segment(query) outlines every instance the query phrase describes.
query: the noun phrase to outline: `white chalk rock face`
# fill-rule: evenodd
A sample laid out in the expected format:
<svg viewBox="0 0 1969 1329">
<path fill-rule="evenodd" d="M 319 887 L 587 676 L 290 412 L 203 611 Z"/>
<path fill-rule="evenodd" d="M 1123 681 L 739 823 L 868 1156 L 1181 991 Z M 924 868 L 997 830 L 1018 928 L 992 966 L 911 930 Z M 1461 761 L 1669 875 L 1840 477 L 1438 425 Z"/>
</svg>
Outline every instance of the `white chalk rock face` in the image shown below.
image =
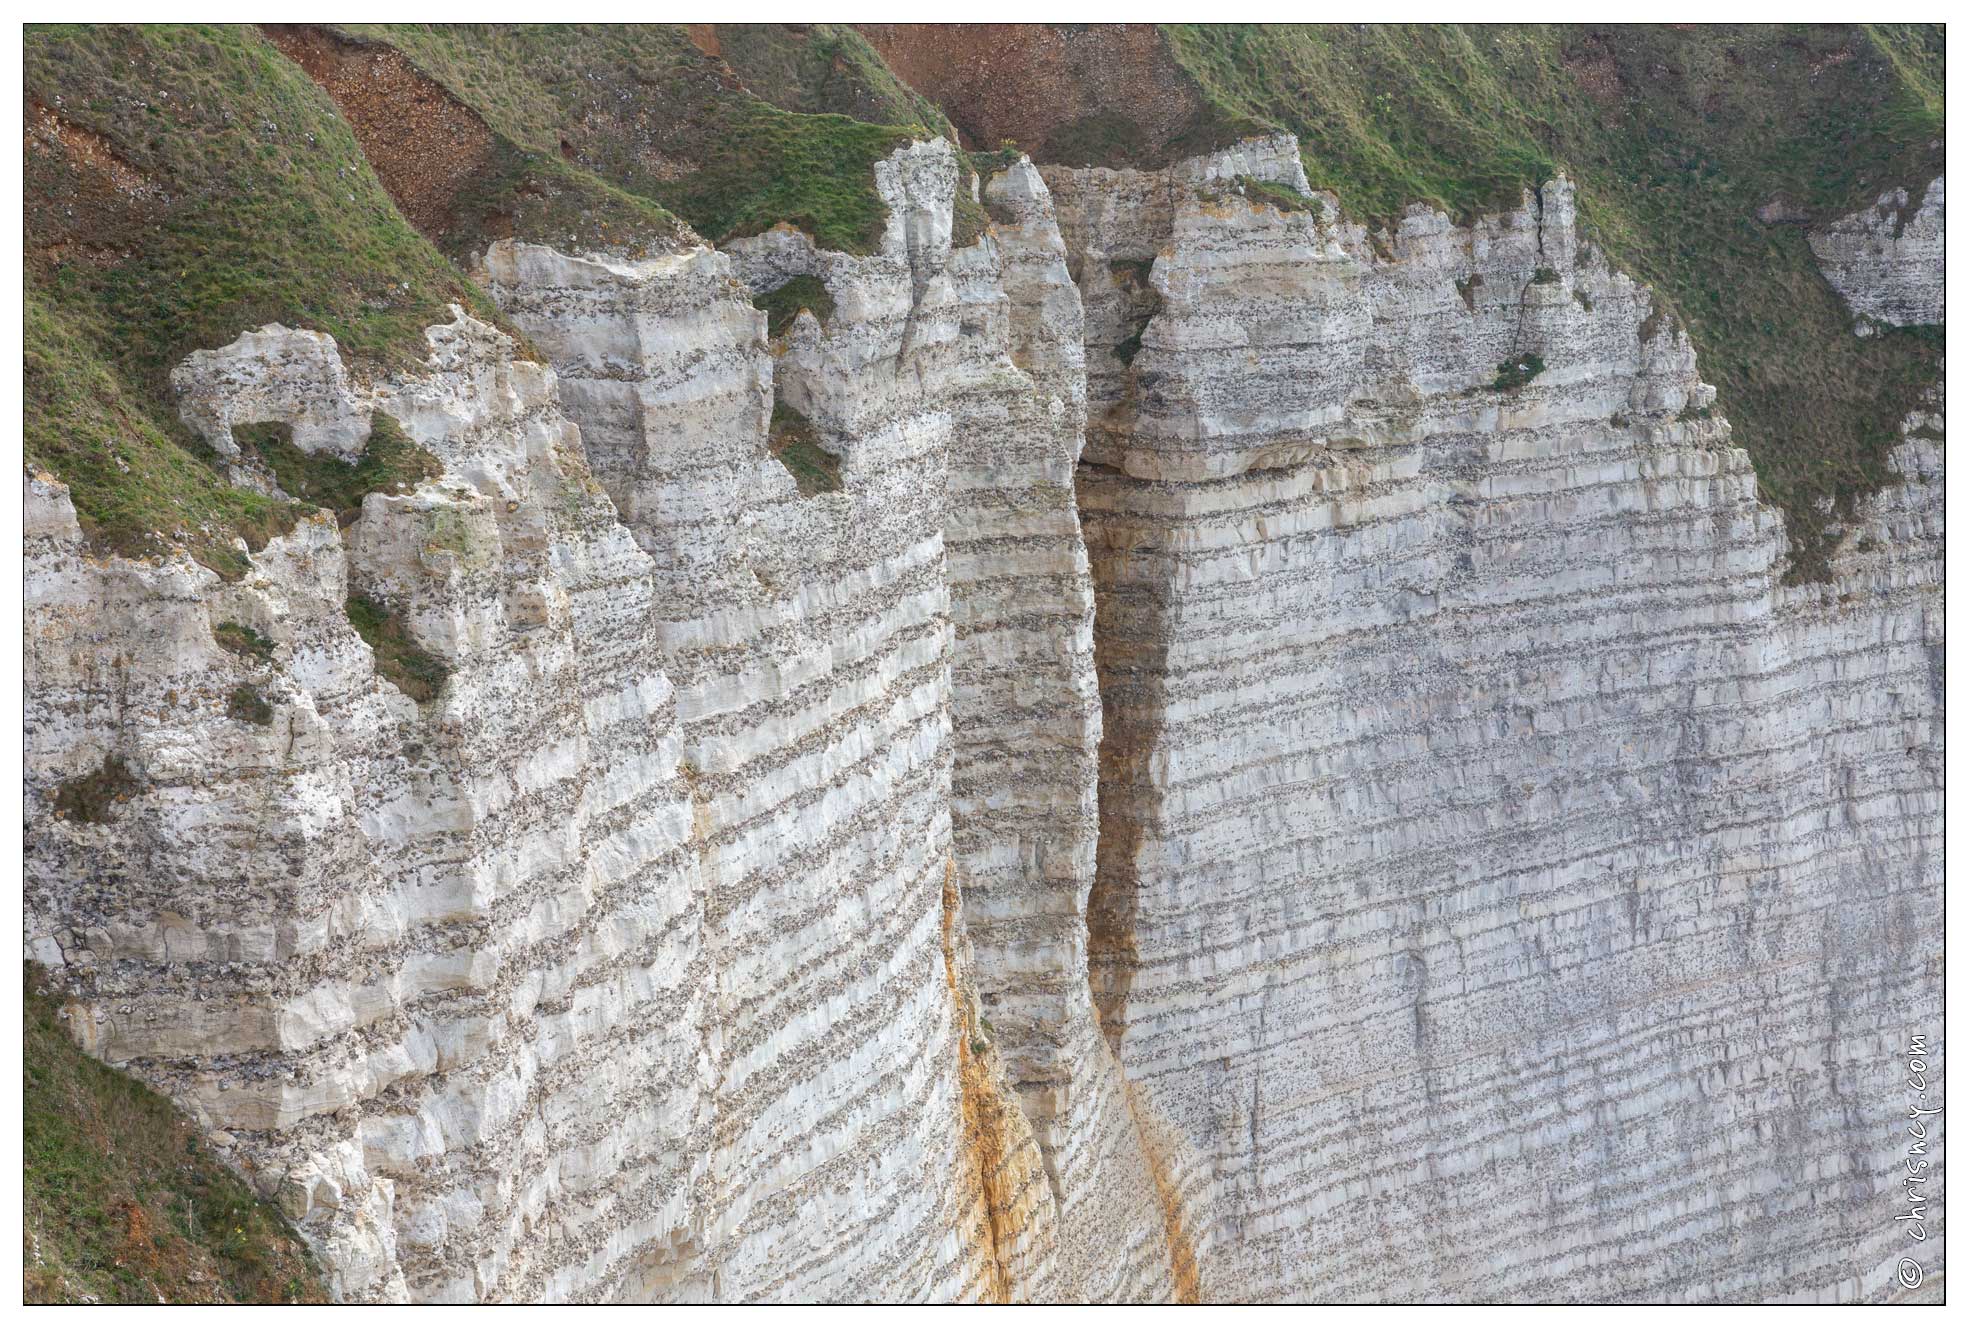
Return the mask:
<svg viewBox="0 0 1969 1329">
<path fill-rule="evenodd" d="M 1224 1299 L 1883 1298 L 1893 1292 L 1903 1067 L 1905 1032 L 1940 1030 L 1941 512 L 1935 422 L 1911 419 L 1898 483 L 1873 500 L 1842 546 L 1832 587 L 1783 587 L 1784 531 L 1697 377 L 1687 340 L 1575 233 L 1566 182 L 1467 229 L 1420 209 L 1374 238 L 1310 200 L 1134 173 L 1046 170 L 1088 301 L 1091 426 L 1078 494 L 1097 588 L 1096 650 L 1105 709 L 1098 874 L 1090 912 L 1093 984 L 1125 1077 L 1192 1159 L 1176 1178 L 1205 1296 Z"/>
<path fill-rule="evenodd" d="M 1080 309 L 1042 180 L 1025 164 L 993 180 L 994 236 L 953 248 L 954 153 L 934 142 L 903 150 L 876 168 L 892 220 L 875 254 L 827 253 L 790 227 L 678 258 L 609 265 L 524 245 L 498 244 L 485 260 L 488 289 L 554 362 L 596 471 L 657 566 L 687 751 L 734 902 L 731 923 L 744 1004 L 774 1018 L 842 999 L 891 1012 L 820 1036 L 802 1059 L 866 1066 L 820 1086 L 788 1087 L 784 1048 L 760 1048 L 778 1098 L 741 1109 L 766 1136 L 804 1138 L 799 1112 L 839 1115 L 906 1063 L 960 1070 L 966 1135 L 983 1179 L 993 1263 L 979 1271 L 893 1254 L 894 1231 L 964 1231 L 973 1218 L 921 1188 L 885 1198 L 882 1230 L 842 1218 L 816 1253 L 827 1262 L 791 1270 L 765 1246 L 750 1295 L 1167 1298 L 1176 1288 L 1150 1165 L 1085 984 L 1084 908 L 1093 873 L 1099 713 L 1092 666 L 1092 590 L 1071 491 L 1084 420 Z M 969 976 L 954 995 L 963 1067 L 949 1061 L 951 1008 L 920 1005 L 946 873 L 961 890 Z M 804 496 L 764 443 L 770 418 L 790 410 L 806 418 L 841 469 L 842 488 Z M 918 1114 L 888 1114 L 868 1151 L 898 1166 L 939 1135 L 949 1083 L 941 1080 Z M 818 278 L 834 308 L 824 321 L 804 313 L 772 344 L 753 301 L 796 278 Z M 826 1209 L 826 1189 L 788 1185 L 774 1217 L 793 1231 Z M 789 919 L 816 918 L 810 937 L 788 935 Z M 742 1294 L 729 1260 L 719 1294 Z M 962 1156 L 937 1165 L 953 1179 L 968 1165 Z"/>
<path fill-rule="evenodd" d="M 171 373 L 172 386 L 179 396 L 182 420 L 223 456 L 235 457 L 240 451 L 231 431 L 234 425 L 277 423 L 291 426 L 294 445 L 305 452 L 329 451 L 350 460 L 360 455 L 370 429 L 369 410 L 361 394 L 352 391 L 334 339 L 323 333 L 272 325 L 245 332 L 225 348 L 194 352 Z"/>
<path fill-rule="evenodd" d="M 1875 204 L 1808 233 L 1808 240 L 1822 272 L 1859 319 L 1858 328 L 1865 336 L 1873 323 L 1897 326 L 1940 324 L 1944 319 L 1944 177 L 1938 175 L 1921 194 L 1918 207 L 1906 188 L 1883 193 Z"/>
<path fill-rule="evenodd" d="M 506 337 L 462 316 L 431 332 L 430 372 L 366 389 L 444 469 L 410 496 L 373 495 L 346 533 L 321 516 L 272 541 L 235 584 L 181 559 L 150 565 L 87 555 L 60 486 L 30 481 L 29 510 L 47 513 L 28 554 L 28 779 L 31 804 L 111 758 L 127 773 L 128 792 L 103 823 L 38 817 L 28 850 L 28 945 L 59 965 L 84 1046 L 157 1082 L 228 1138 L 231 1159 L 298 1221 L 345 1299 L 607 1296 L 648 1249 L 688 1227 L 699 1157 L 651 1141 L 707 1137 L 715 1071 L 696 1040 L 675 1035 L 702 1022 L 702 883 L 669 683 L 659 665 L 649 565 L 581 460 L 578 431 L 558 412 L 551 371 L 513 358 Z M 343 606 L 357 592 L 388 603 L 414 644 L 450 666 L 442 692 L 420 705 L 383 678 Z M 214 634 L 228 625 L 257 633 L 263 648 L 234 654 Z M 351 399 L 300 403 L 321 418 L 358 411 Z M 230 703 L 241 689 L 269 704 L 265 719 Z"/>
<path fill-rule="evenodd" d="M 300 448 L 356 456 L 380 411 L 439 464 L 411 493 L 370 495 L 352 525 L 307 517 L 228 582 L 185 557 L 140 561 L 94 553 L 53 477 L 26 480 L 26 948 L 60 983 L 77 1039 L 171 1094 L 314 1245 L 345 1300 L 1883 1299 L 1893 1291 L 1906 1032 L 1941 1050 L 1942 390 L 1904 421 L 1895 479 L 1847 523 L 1825 586 L 1784 585 L 1785 536 L 1671 316 L 1578 235 L 1564 179 L 1467 228 L 1422 208 L 1373 236 L 1309 190 L 1295 142 L 1275 135 L 1154 172 L 1012 167 L 973 185 L 945 143 L 912 144 L 874 167 L 890 221 L 873 254 L 824 252 L 793 228 L 638 262 L 496 243 L 479 277 L 549 365 L 459 312 L 414 373 L 361 381 L 324 334 L 270 326 L 188 359 L 175 376 L 187 421 L 258 484 L 232 427 L 284 422 Z M 827 293 L 772 336 L 760 302 L 797 278 Z M 953 237 L 956 190 L 974 188 L 992 223 L 981 237 Z M 384 659 L 350 622 L 352 597 L 388 608 Z M 406 645 L 443 675 L 434 691 L 391 681 Z"/>
</svg>

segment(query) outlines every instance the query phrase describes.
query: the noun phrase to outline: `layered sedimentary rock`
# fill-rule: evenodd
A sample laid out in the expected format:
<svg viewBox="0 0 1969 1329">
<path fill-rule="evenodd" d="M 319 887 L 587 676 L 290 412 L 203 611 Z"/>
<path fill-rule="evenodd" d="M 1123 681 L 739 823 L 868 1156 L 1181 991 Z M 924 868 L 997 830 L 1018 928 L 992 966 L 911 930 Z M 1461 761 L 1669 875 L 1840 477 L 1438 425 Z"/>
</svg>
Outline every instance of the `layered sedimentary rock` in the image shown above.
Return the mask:
<svg viewBox="0 0 1969 1329">
<path fill-rule="evenodd" d="M 752 1205 L 736 1194 L 710 1197 L 750 1231 L 742 1251 L 679 1252 L 679 1269 L 724 1269 L 719 1297 L 954 1297 L 995 1292 L 991 1241 L 980 1241 L 978 1169 L 1005 1165 L 960 1155 L 958 1045 L 984 1041 L 944 980 L 945 887 L 950 871 L 950 616 L 941 527 L 950 415 L 917 376 L 967 372 L 941 267 L 949 252 L 948 206 L 925 228 L 914 184 L 921 162 L 888 163 L 895 215 L 884 250 L 841 273 L 837 336 L 825 345 L 808 318 L 776 360 L 730 256 L 709 252 L 615 266 L 509 245 L 488 257 L 491 291 L 555 361 L 599 479 L 618 497 L 626 524 L 652 557 L 693 798 L 712 878 L 706 919 L 719 933 L 712 968 L 732 1010 L 722 1126 L 739 1152 L 773 1160 L 772 1186 Z M 840 462 L 843 489 L 806 497 L 763 445 L 775 402 L 802 412 Z M 1044 1198 L 1044 1174 L 1032 1166 L 1010 1192 L 1037 1187 Z M 749 1250 L 758 1262 L 742 1282 L 733 1269 Z M 931 263 L 943 284 L 940 298 L 927 291 Z M 798 1259 L 784 1241 L 804 1231 Z"/>
<path fill-rule="evenodd" d="M 872 255 L 823 252 L 793 228 L 636 262 L 502 241 L 482 259 L 482 284 L 550 364 L 465 316 L 431 331 L 427 369 L 375 382 L 348 373 L 324 334 L 269 326 L 179 367 L 184 416 L 249 482 L 271 487 L 230 431 L 277 420 L 302 450 L 356 455 L 380 411 L 437 460 L 439 476 L 275 538 L 232 583 L 192 562 L 98 555 L 51 477 L 27 481 L 27 946 L 66 989 L 79 1038 L 192 1106 L 236 1165 L 288 1208 L 348 1299 L 1877 1298 L 1893 1288 L 1905 1036 L 1925 1032 L 1940 1064 L 1941 394 L 1905 421 L 1896 481 L 1848 523 L 1827 585 L 1785 585 L 1785 538 L 1672 316 L 1578 236 L 1564 180 L 1466 228 L 1423 209 L 1372 235 L 1308 189 L 1295 143 L 1279 135 L 1153 172 L 1014 167 L 972 184 L 944 144 L 917 144 L 876 166 L 890 224 Z M 360 594 L 449 672 L 421 704 L 387 679 L 344 606 Z M 833 307 L 769 332 L 758 298 L 816 279 Z M 976 244 L 952 246 L 952 191 L 974 187 L 994 222 Z M 1910 244 L 1868 289 L 1921 289 L 1927 260 Z M 839 486 L 797 482 L 789 438 Z"/>
<path fill-rule="evenodd" d="M 722 606 L 756 600 L 775 606 L 771 640 L 760 628 L 707 614 L 672 639 L 687 735 L 722 711 L 756 710 L 770 679 L 798 649 L 835 657 L 866 628 L 831 602 L 862 581 L 884 588 L 935 626 L 910 662 L 938 737 L 947 785 L 924 789 L 941 819 L 922 842 L 953 862 L 976 964 L 964 1046 L 999 1056 L 1020 1103 L 985 1107 L 1036 1132 L 1046 1166 L 994 1180 L 995 1213 L 1004 1295 L 1106 1299 L 1171 1295 L 1175 1288 L 1149 1170 L 1111 1055 L 1098 1036 L 1086 984 L 1082 917 L 1092 880 L 1098 719 L 1091 654 L 1092 592 L 1070 488 L 1084 419 L 1080 310 L 1042 182 L 1029 165 L 994 178 L 995 238 L 953 251 L 950 212 L 957 165 L 946 145 L 925 144 L 877 167 L 892 219 L 883 249 L 865 258 L 821 251 L 791 227 L 686 258 L 616 265 L 570 260 L 538 247 L 497 246 L 486 262 L 491 292 L 554 360 L 596 469 L 679 601 Z M 756 444 L 775 405 L 808 419 L 840 462 L 845 491 L 805 498 Z M 749 300 L 799 278 L 820 278 L 835 308 L 825 324 L 803 312 L 769 349 Z M 811 835 L 806 771 L 786 777 L 788 840 Z M 786 876 L 759 914 L 761 927 L 778 927 L 789 895 L 834 887 Z M 757 799 L 772 783 L 757 766 L 720 771 L 734 800 Z M 703 462 L 656 464 L 655 457 L 685 441 Z M 741 650 L 765 657 L 748 671 Z"/>
<path fill-rule="evenodd" d="M 1866 327 L 1868 321 L 1897 326 L 1940 324 L 1944 316 L 1944 177 L 1938 176 L 1923 190 L 1917 206 L 1906 187 L 1884 192 L 1873 207 L 1861 210 L 1808 233 L 1809 243 L 1823 273 Z"/>
<path fill-rule="evenodd" d="M 1105 709 L 1099 878 L 1089 916 L 1095 992 L 1126 1077 L 1196 1154 L 1182 1178 L 1206 1296 L 1447 1299 L 1881 1297 L 1893 1291 L 1906 1032 L 1940 1030 L 1940 451 L 1916 436 L 1897 454 L 1903 475 L 1847 536 L 1832 586 L 1783 586 L 1784 533 L 1700 382 L 1686 338 L 1576 233 L 1564 180 L 1467 230 L 1422 209 L 1379 236 L 1261 186 L 1304 187 L 1295 153 L 1262 145 L 1164 173 L 1047 170 L 1087 300 L 1091 420 L 1079 498 L 1098 589 L 1097 651 Z"/>
<path fill-rule="evenodd" d="M 697 1126 L 716 1081 L 697 1039 L 671 1036 L 702 1025 L 701 886 L 669 685 L 657 665 L 648 563 L 581 462 L 578 435 L 557 409 L 550 372 L 512 357 L 508 339 L 463 317 L 432 332 L 431 372 L 364 394 L 442 462 L 445 475 L 408 496 L 372 495 L 346 532 L 324 515 L 273 541 L 236 584 L 181 559 L 159 565 L 89 557 L 59 486 L 30 481 L 29 676 L 35 680 L 27 727 L 30 798 L 108 758 L 128 769 L 130 790 L 107 824 L 41 823 L 29 847 L 29 944 L 77 990 L 69 1009 L 91 1051 L 132 1066 L 194 1108 L 246 1174 L 274 1195 L 323 1253 L 337 1291 L 347 1298 L 602 1295 L 635 1251 L 681 1223 L 686 1196 L 662 1193 L 677 1163 L 660 1138 Z M 383 679 L 343 607 L 356 592 L 388 602 L 416 642 L 451 668 L 442 696 L 421 706 Z M 272 705 L 265 724 L 231 714 L 228 693 L 248 687 Z M 261 652 L 230 653 L 214 637 L 228 623 L 259 635 Z M 327 374 L 294 388 L 321 408 L 344 388 Z"/>
<path fill-rule="evenodd" d="M 934 144 L 882 164 L 894 221 L 879 253 L 851 260 L 782 230 L 748 244 L 624 264 L 506 243 L 486 257 L 487 284 L 557 367 L 514 362 L 509 342 L 467 318 L 434 333 L 430 374 L 352 384 L 329 338 L 270 326 L 187 362 L 177 377 L 188 421 L 233 456 L 232 425 L 282 421 L 303 450 L 359 454 L 372 411 L 387 412 L 444 470 L 409 496 L 372 495 L 346 531 L 324 517 L 274 541 L 235 586 L 183 560 L 157 565 L 90 558 L 57 484 L 32 483 L 30 790 L 47 804 L 90 773 L 127 783 L 105 822 L 47 821 L 31 851 L 29 948 L 59 971 L 86 1043 L 188 1101 L 326 1254 L 342 1296 L 428 1299 L 1162 1297 L 1176 1292 L 1150 1170 L 1085 985 L 1080 919 L 1092 877 L 1098 707 L 1092 686 L 1091 587 L 1070 490 L 1083 419 L 1079 308 L 1041 182 L 1029 166 L 999 178 L 1006 239 L 951 251 L 952 153 Z M 419 706 L 381 679 L 342 607 L 356 593 L 386 606 L 451 672 L 437 700 Z M 797 410 L 840 464 L 840 490 L 804 496 L 766 442 L 776 408 Z M 823 275 L 838 305 L 826 330 L 806 315 L 776 344 L 749 298 L 798 272 Z M 229 713 L 235 686 L 271 702 L 271 724 Z M 236 655 L 240 626 L 266 644 Z"/>
</svg>

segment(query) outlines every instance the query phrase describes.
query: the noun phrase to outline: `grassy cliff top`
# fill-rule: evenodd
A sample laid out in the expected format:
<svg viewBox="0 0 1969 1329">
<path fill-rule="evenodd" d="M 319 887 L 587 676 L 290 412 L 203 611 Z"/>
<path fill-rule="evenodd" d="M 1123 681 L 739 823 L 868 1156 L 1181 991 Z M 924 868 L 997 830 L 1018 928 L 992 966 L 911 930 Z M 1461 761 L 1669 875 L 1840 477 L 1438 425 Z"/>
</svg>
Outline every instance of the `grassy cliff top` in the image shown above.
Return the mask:
<svg viewBox="0 0 1969 1329">
<path fill-rule="evenodd" d="M 1861 208 L 1894 186 L 1918 193 L 1943 167 L 1942 45 L 1939 27 L 1538 27 L 1188 25 L 1164 30 L 1171 52 L 1221 112 L 1294 131 L 1311 184 L 1334 191 L 1351 215 L 1377 221 L 1421 201 L 1461 215 L 1518 203 L 1519 192 L 1564 170 L 1576 182 L 1583 227 L 1624 270 L 1653 285 L 1687 326 L 1723 411 L 1756 464 L 1763 496 L 1784 510 L 1794 545 L 1793 576 L 1822 576 L 1828 545 L 1824 502 L 1839 516 L 1885 482 L 1900 419 L 1942 370 L 1940 329 L 1895 330 L 1868 340 L 1852 335 L 1852 316 L 1816 268 L 1801 224 L 1764 225 L 1757 210 L 1778 200 L 1796 216 L 1820 222 Z"/>
<path fill-rule="evenodd" d="M 491 322 L 499 316 L 457 265 L 502 234 L 591 249 L 689 240 L 678 219 L 715 242 L 791 221 L 834 250 L 867 252 L 884 227 L 872 166 L 904 143 L 957 130 L 853 29 L 836 26 L 395 25 L 316 29 L 42 26 L 25 30 L 27 460 L 69 482 L 85 525 L 101 545 L 136 553 L 181 540 L 221 572 L 244 567 L 234 535 L 255 546 L 293 520 L 293 508 L 226 486 L 211 454 L 178 423 L 166 375 L 182 355 L 273 320 L 331 332 L 354 362 L 401 367 L 423 355 L 422 331 L 456 302 Z M 977 102 L 966 114 L 1006 115 L 1072 93 L 1041 151 L 1116 165 L 1274 126 L 1297 133 L 1309 178 L 1370 222 L 1422 201 L 1462 216 L 1508 204 L 1561 169 L 1576 180 L 1583 226 L 1619 266 L 1653 284 L 1691 335 L 1767 497 L 1786 512 L 1797 576 L 1822 575 L 1831 525 L 1885 481 L 1900 418 L 1941 371 L 1940 329 L 1895 330 L 1864 340 L 1811 258 L 1803 225 L 1759 222 L 1760 208 L 1815 222 L 1858 209 L 1897 185 L 1917 190 L 1942 169 L 1943 89 L 1940 29 L 1912 27 L 1541 27 L 1189 25 L 1110 42 L 1159 80 L 1134 101 L 1086 113 L 1084 87 L 1106 62 L 1016 68 L 1045 42 L 1013 43 L 986 88 L 1033 87 Z M 987 222 L 960 179 L 956 238 L 967 243 Z"/>
<path fill-rule="evenodd" d="M 1917 191 L 1942 170 L 1943 53 L 1940 27 L 1850 26 L 1197 24 L 1166 25 L 867 25 L 871 41 L 937 98 L 973 143 L 997 145 L 1010 136 L 1043 163 L 1155 167 L 1267 129 L 1294 132 L 1312 185 L 1335 192 L 1348 214 L 1378 226 L 1420 202 L 1462 218 L 1517 205 L 1524 191 L 1565 170 L 1577 184 L 1583 226 L 1619 266 L 1652 285 L 1690 332 L 1738 440 L 1755 460 L 1763 495 L 1786 512 L 1795 576 L 1823 575 L 1831 525 L 1885 481 L 1900 418 L 1940 371 L 1939 329 L 1897 331 L 1864 341 L 1810 256 L 1804 226 L 1865 207 L 1891 187 Z M 1767 226 L 1758 211 L 1789 218 Z"/>
<path fill-rule="evenodd" d="M 897 81 L 855 32 L 841 27 L 726 29 L 734 65 L 703 50 L 679 27 L 390 27 L 331 31 L 304 27 L 39 25 L 26 29 L 26 462 L 68 483 L 86 531 L 100 548 L 151 555 L 179 543 L 224 575 L 236 575 L 268 537 L 290 527 L 301 507 L 230 486 L 217 457 L 180 423 L 168 373 L 189 351 L 227 344 L 243 330 L 276 321 L 330 332 L 354 367 L 396 371 L 422 360 L 426 326 L 447 321 L 451 303 L 497 325 L 501 317 L 460 267 L 490 241 L 509 234 L 574 249 L 641 249 L 693 240 L 679 216 L 719 240 L 793 221 L 828 246 L 862 252 L 878 241 L 885 221 L 872 164 L 909 140 L 953 132 L 930 104 Z M 748 92 L 733 67 L 772 91 L 778 105 Z M 983 217 L 960 190 L 972 230 Z"/>
<path fill-rule="evenodd" d="M 207 1149 L 198 1128 L 161 1095 L 83 1053 L 68 1036 L 55 1003 L 37 991 L 30 971 L 23 1016 L 24 1299 L 31 1303 L 285 1303 L 329 1300 L 313 1258 L 282 1216 L 254 1193 Z"/>
<path fill-rule="evenodd" d="M 389 42 L 315 25 L 267 25 L 261 30 L 281 52 L 303 68 L 328 93 L 399 209 L 447 255 L 467 266 L 494 240 L 508 237 L 553 244 L 565 250 L 604 250 L 635 257 L 698 242 L 678 217 L 654 201 L 621 188 L 566 158 L 555 143 L 526 145 L 501 132 Z"/>
<path fill-rule="evenodd" d="M 385 368 L 420 361 L 425 326 L 448 321 L 452 302 L 496 323 L 493 305 L 406 220 L 376 177 L 347 124 L 308 76 L 253 29 L 203 26 L 129 27 L 64 26 L 27 28 L 23 45 L 27 107 L 25 305 L 25 459 L 68 482 L 84 525 L 99 543 L 126 553 L 155 552 L 176 539 L 223 573 L 244 567 L 231 538 L 257 545 L 293 521 L 292 507 L 229 486 L 209 449 L 179 422 L 168 371 L 192 350 L 226 344 L 248 328 L 276 321 L 328 331 L 353 360 Z"/>
<path fill-rule="evenodd" d="M 951 132 L 935 108 L 900 83 L 853 30 L 830 26 L 761 28 L 529 24 L 525 25 L 350 25 L 345 31 L 394 46 L 517 145 L 562 156 L 630 194 L 658 202 L 713 242 L 757 233 L 783 221 L 798 225 L 826 248 L 865 254 L 879 241 L 887 215 L 874 187 L 873 164 L 908 142 Z"/>
</svg>

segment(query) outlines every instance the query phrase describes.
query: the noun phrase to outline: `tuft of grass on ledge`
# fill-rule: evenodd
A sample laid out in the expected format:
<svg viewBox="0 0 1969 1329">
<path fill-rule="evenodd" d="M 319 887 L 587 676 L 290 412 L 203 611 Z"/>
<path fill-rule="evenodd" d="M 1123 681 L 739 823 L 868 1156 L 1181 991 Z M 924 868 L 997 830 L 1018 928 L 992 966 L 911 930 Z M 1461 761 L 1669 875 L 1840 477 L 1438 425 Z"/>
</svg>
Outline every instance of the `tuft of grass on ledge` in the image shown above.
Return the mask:
<svg viewBox="0 0 1969 1329">
<path fill-rule="evenodd" d="M 822 447 L 819 431 L 802 412 L 777 400 L 773 409 L 767 449 L 792 474 L 801 495 L 808 497 L 841 489 L 840 458 Z"/>
<path fill-rule="evenodd" d="M 90 824 L 113 823 L 115 807 L 138 791 L 140 785 L 121 756 L 106 756 L 98 769 L 62 783 L 58 788 L 55 800 L 55 814 L 58 818 Z"/>
<path fill-rule="evenodd" d="M 345 529 L 359 516 L 363 499 L 372 492 L 407 493 L 421 480 L 440 477 L 443 468 L 436 458 L 413 442 L 394 418 L 379 410 L 372 415 L 371 432 L 360 458 L 353 464 L 330 452 L 308 453 L 293 445 L 291 426 L 273 422 L 233 427 L 234 441 L 267 463 L 282 490 L 300 501 L 332 511 Z"/>
<path fill-rule="evenodd" d="M 1545 364 L 1541 356 L 1535 353 L 1520 354 L 1499 364 L 1496 376 L 1490 386 L 1491 390 L 1503 392 L 1514 391 L 1526 385 L 1544 371 Z"/>
<path fill-rule="evenodd" d="M 410 639 L 400 618 L 384 603 L 366 594 L 358 593 L 347 598 L 345 609 L 351 624 L 375 654 L 378 671 L 414 701 L 425 703 L 434 700 L 440 693 L 449 675 L 449 668 L 444 661 L 419 647 Z"/>
<path fill-rule="evenodd" d="M 228 696 L 227 714 L 230 719 L 265 727 L 271 725 L 274 717 L 273 708 L 259 688 L 251 684 L 242 683 L 234 688 Z"/>
<path fill-rule="evenodd" d="M 1317 214 L 1322 210 L 1318 200 L 1303 195 L 1286 185 L 1249 176 L 1236 176 L 1237 184 L 1248 197 L 1268 204 L 1284 212 L 1305 212 Z"/>
<path fill-rule="evenodd" d="M 768 336 L 774 339 L 784 335 L 802 309 L 810 310 L 823 325 L 833 316 L 836 303 L 821 278 L 811 275 L 803 275 L 792 279 L 771 291 L 753 297 L 752 304 L 768 314 Z"/>
<path fill-rule="evenodd" d="M 248 657 L 266 664 L 271 658 L 276 644 L 249 626 L 229 621 L 218 623 L 214 628 L 214 638 L 222 648 L 234 654 Z"/>
</svg>

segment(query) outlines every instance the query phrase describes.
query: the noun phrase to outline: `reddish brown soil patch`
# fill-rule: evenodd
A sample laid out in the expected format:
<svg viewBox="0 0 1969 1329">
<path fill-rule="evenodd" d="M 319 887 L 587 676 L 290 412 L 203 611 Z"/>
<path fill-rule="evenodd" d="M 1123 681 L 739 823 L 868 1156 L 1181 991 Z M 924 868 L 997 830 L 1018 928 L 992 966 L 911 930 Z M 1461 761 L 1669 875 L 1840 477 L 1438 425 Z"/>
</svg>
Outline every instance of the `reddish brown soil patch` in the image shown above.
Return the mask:
<svg viewBox="0 0 1969 1329">
<path fill-rule="evenodd" d="M 709 56 L 716 57 L 722 55 L 716 24 L 701 23 L 681 25 L 687 37 L 700 51 Z"/>
<path fill-rule="evenodd" d="M 381 45 L 357 41 L 308 25 L 267 25 L 264 29 L 270 41 L 322 86 L 346 119 L 379 178 L 405 216 L 425 234 L 437 237 L 449 228 L 454 200 L 463 184 L 490 161 L 496 144 L 492 132 L 476 114 L 398 53 Z"/>
<path fill-rule="evenodd" d="M 38 101 L 27 106 L 23 134 L 23 157 L 30 205 L 23 211 L 30 254 L 55 263 L 73 260 L 100 265 L 115 262 L 144 228 L 158 218 L 168 201 L 166 191 L 115 153 L 107 140 L 60 117 Z"/>
<path fill-rule="evenodd" d="M 856 24 L 899 77 L 941 106 L 971 147 L 992 151 L 1009 138 L 1038 160 L 1086 164 L 1073 158 L 1099 158 L 1108 164 L 1165 164 L 1171 142 L 1188 133 L 1203 110 L 1202 98 L 1152 25 L 910 24 Z"/>
</svg>

